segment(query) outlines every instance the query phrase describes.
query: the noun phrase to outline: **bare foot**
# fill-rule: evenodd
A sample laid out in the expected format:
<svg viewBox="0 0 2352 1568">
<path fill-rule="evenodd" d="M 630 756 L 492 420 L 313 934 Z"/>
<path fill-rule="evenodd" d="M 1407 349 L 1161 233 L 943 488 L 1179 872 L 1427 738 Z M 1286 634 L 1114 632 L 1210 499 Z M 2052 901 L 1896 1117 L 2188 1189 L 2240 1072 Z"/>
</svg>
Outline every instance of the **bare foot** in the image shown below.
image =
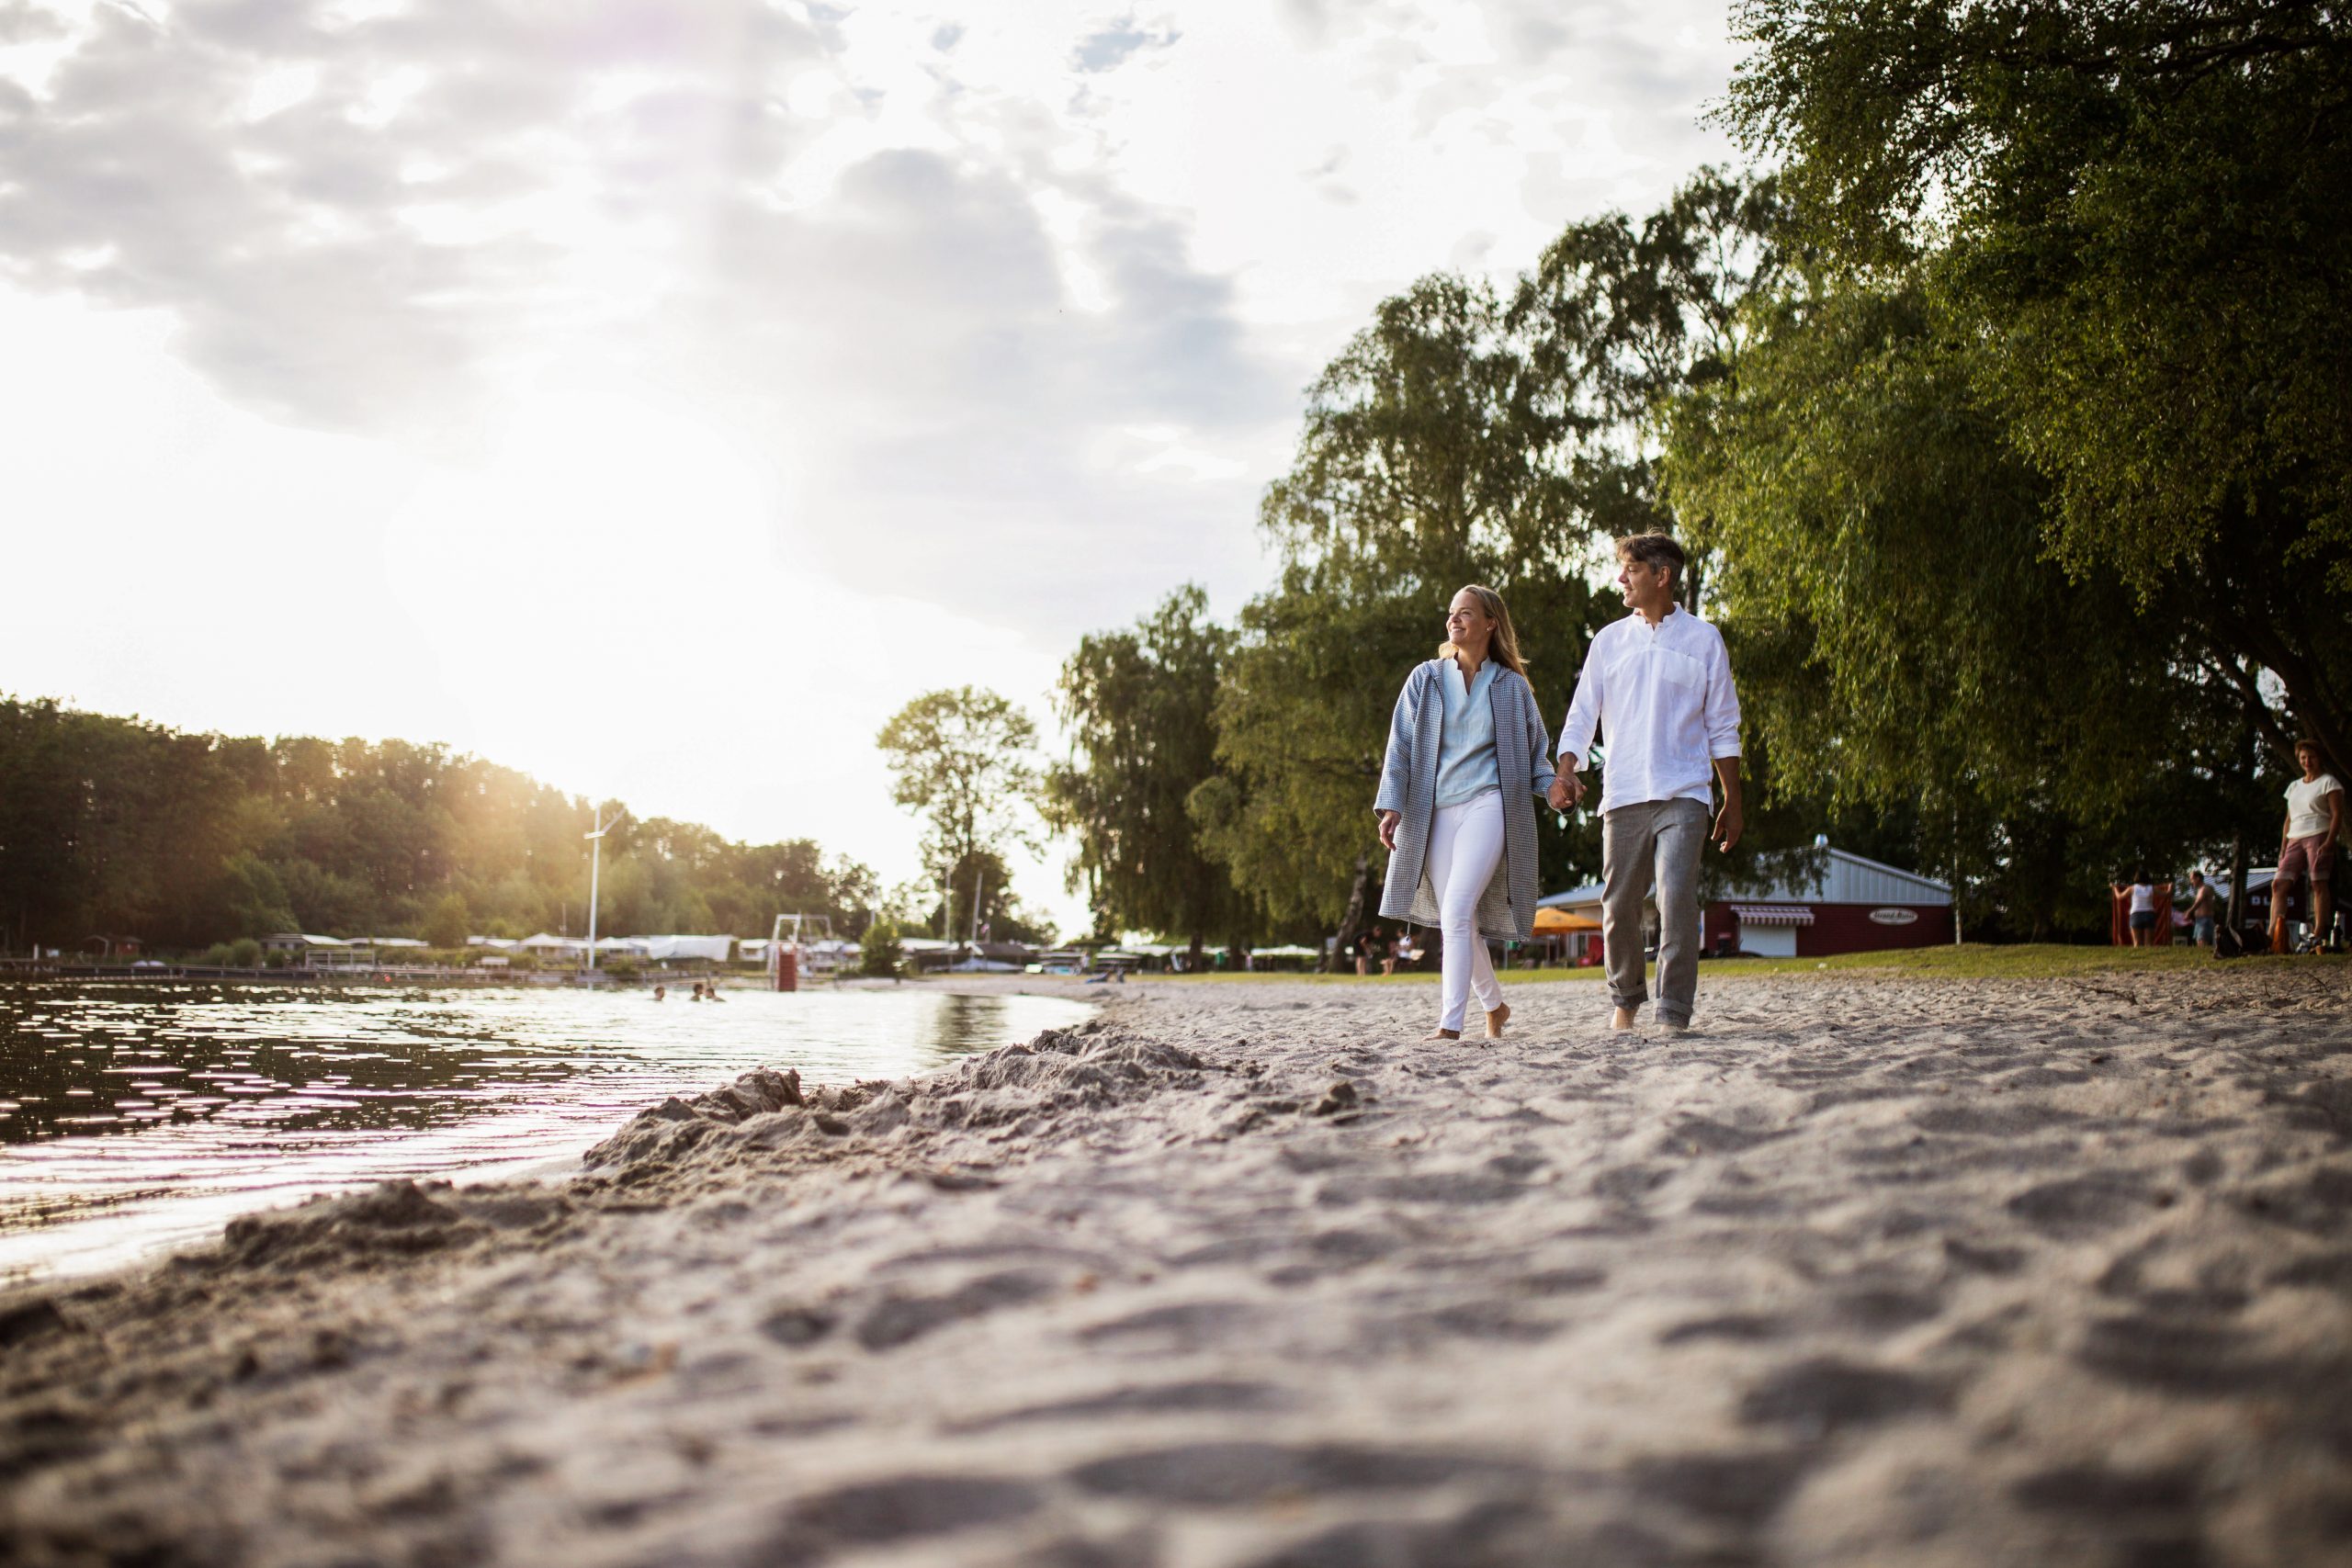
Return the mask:
<svg viewBox="0 0 2352 1568">
<path fill-rule="evenodd" d="M 1629 1031 L 1634 1027 L 1637 1009 L 1623 1007 L 1618 1007 L 1614 1009 L 1610 1027 L 1613 1031 Z"/>
<path fill-rule="evenodd" d="M 1452 1041 L 1460 1039 L 1460 1032 L 1456 1030 L 1439 1029 L 1423 1037 L 1425 1041 Z"/>
<path fill-rule="evenodd" d="M 1486 1036 L 1490 1039 L 1501 1039 L 1511 1010 L 1507 1003 L 1495 1010 L 1489 1010 L 1486 1017 Z"/>
</svg>

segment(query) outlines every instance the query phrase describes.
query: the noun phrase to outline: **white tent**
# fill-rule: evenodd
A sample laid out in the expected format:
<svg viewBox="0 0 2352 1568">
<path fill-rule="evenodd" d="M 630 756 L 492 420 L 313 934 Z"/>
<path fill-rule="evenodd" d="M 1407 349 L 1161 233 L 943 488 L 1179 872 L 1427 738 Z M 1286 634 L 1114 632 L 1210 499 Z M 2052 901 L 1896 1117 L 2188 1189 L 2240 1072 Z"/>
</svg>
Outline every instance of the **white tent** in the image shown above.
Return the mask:
<svg viewBox="0 0 2352 1568">
<path fill-rule="evenodd" d="M 537 954 L 560 954 L 584 952 L 586 945 L 584 941 L 542 932 L 523 940 L 519 944 L 521 950 Z"/>
<path fill-rule="evenodd" d="M 637 939 L 644 944 L 647 955 L 655 961 L 687 960 L 724 963 L 728 961 L 735 939 L 728 935 L 697 935 L 670 934 Z"/>
</svg>

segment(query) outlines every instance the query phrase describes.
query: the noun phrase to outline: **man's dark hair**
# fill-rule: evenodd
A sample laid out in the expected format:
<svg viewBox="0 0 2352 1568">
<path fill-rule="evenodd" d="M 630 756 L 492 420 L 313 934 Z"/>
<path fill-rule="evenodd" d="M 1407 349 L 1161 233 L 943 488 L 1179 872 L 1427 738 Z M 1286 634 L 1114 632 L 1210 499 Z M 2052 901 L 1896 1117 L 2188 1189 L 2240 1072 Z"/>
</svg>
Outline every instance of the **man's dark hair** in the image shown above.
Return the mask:
<svg viewBox="0 0 2352 1568">
<path fill-rule="evenodd" d="M 1653 532 L 1619 537 L 1615 542 L 1617 554 L 1622 560 L 1636 563 L 1653 569 L 1664 568 L 1668 570 L 1671 583 L 1678 584 L 1687 562 L 1687 553 L 1676 539 L 1665 533 Z"/>
</svg>

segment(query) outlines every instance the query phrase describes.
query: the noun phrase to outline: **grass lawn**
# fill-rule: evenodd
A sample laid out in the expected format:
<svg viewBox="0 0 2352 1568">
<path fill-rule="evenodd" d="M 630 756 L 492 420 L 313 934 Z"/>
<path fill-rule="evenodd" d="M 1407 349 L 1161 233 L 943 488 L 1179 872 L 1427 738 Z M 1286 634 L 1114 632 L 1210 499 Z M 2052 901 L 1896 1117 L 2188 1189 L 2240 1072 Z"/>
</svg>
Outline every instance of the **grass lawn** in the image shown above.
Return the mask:
<svg viewBox="0 0 2352 1568">
<path fill-rule="evenodd" d="M 1707 979 L 1791 976 L 1869 974 L 1908 978 L 2059 978 L 2072 976 L 2195 968 L 2217 964 L 2203 950 L 2185 944 L 2152 949 L 2089 945 L 1963 943 L 1957 945 L 1846 954 L 1824 958 L 1702 960 L 1699 975 Z M 1419 984 L 1434 982 L 1439 976 L 1433 971 L 1360 979 L 1352 975 L 1330 976 L 1287 973 L 1215 974 L 1194 976 L 1137 976 L 1136 984 L 1249 984 L 1278 981 L 1330 984 Z M 1508 984 L 1600 981 L 1605 973 L 1598 966 L 1504 971 L 1500 976 Z M 2352 976 L 2352 960 L 2341 955 L 2276 957 L 2266 955 L 2232 962 L 2255 967 L 2322 965 Z"/>
</svg>

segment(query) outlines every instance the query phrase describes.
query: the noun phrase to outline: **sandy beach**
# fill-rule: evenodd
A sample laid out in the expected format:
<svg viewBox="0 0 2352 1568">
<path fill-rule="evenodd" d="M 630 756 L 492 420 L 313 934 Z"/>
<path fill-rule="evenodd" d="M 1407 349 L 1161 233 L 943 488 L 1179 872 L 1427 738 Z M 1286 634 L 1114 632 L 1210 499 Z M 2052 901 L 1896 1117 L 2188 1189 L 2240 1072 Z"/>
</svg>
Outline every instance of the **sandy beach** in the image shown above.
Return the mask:
<svg viewBox="0 0 2352 1568">
<path fill-rule="evenodd" d="M 382 1189 L 235 1223 L 218 1244 L 151 1269 L 0 1302 L 0 1559 L 30 1564 L 1045 1565 L 1048 1568 L 1476 1568 L 1476 1564 L 2113 1564 L 2117 1568 L 2352 1563 L 2352 1006 L 2340 972 L 2268 963 L 2053 981 L 1708 976 L 1694 1034 L 1610 1037 L 1591 984 L 1514 985 L 1509 1039 L 1422 1044 L 1432 998 L 1424 986 L 1136 983 L 1086 1024 L 903 1082 L 820 1086 L 771 1071 L 639 1115 L 560 1183 Z"/>
</svg>

